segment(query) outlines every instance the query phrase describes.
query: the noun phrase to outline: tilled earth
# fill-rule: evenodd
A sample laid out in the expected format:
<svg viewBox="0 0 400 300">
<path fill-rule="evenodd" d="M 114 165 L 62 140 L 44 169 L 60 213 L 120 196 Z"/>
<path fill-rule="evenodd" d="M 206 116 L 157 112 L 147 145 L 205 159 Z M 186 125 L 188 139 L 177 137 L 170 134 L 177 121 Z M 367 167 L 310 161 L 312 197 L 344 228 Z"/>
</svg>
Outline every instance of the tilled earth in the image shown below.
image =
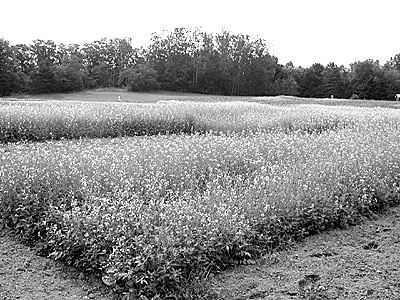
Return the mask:
<svg viewBox="0 0 400 300">
<path fill-rule="evenodd" d="M 62 264 L 46 258 L 37 256 L 34 251 L 19 243 L 10 236 L 0 232 L 0 300 L 13 300 L 17 299 L 28 300 L 80 300 L 86 299 L 109 300 L 113 298 L 101 283 L 93 278 L 88 278 L 82 273 L 77 272 L 74 268 L 68 267 Z"/>
<path fill-rule="evenodd" d="M 273 299 L 345 300 L 379 299 L 400 300 L 400 207 L 396 207 L 373 220 L 369 220 L 360 225 L 351 227 L 347 230 L 336 230 L 312 237 L 288 251 L 276 253 L 258 261 L 253 265 L 239 267 L 232 271 L 213 277 L 208 283 L 209 298 L 222 300 Z M 109 300 L 113 299 L 112 294 L 97 280 L 85 277 L 82 273 L 46 258 L 37 256 L 34 251 L 20 244 L 8 234 L 0 232 L 0 300 L 24 299 L 29 300 L 69 300 L 88 299 Z"/>
<path fill-rule="evenodd" d="M 377 299 L 400 300 L 400 207 L 395 207 L 375 219 L 366 221 L 360 225 L 351 227 L 347 230 L 335 230 L 311 237 L 291 250 L 272 255 L 254 265 L 241 267 L 229 272 L 213 278 L 210 284 L 210 292 L 216 299 L 251 299 L 276 300 L 303 299 L 356 300 Z"/>
</svg>

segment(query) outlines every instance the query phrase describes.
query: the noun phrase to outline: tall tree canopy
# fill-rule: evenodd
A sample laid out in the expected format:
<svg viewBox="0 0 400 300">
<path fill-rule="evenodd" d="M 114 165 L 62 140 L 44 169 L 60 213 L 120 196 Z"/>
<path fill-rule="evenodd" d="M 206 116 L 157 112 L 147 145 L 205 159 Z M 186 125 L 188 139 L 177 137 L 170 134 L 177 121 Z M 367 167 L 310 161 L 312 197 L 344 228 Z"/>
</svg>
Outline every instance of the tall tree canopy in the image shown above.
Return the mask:
<svg viewBox="0 0 400 300">
<path fill-rule="evenodd" d="M 15 76 L 13 52 L 8 42 L 3 39 L 0 39 L 0 96 L 7 96 L 11 95 L 13 82 Z"/>
<path fill-rule="evenodd" d="M 370 60 L 355 62 L 348 67 L 338 66 L 333 62 L 325 66 L 317 62 L 308 68 L 296 67 L 291 63 L 283 65 L 278 62 L 278 58 L 269 53 L 266 42 L 261 39 L 254 39 L 247 35 L 238 35 L 225 30 L 217 34 L 211 34 L 199 29 L 176 28 L 175 30 L 152 34 L 150 45 L 140 48 L 133 48 L 131 39 L 109 39 L 105 38 L 86 44 L 57 45 L 53 41 L 35 40 L 29 45 L 10 45 L 8 41 L 0 38 L 0 96 L 6 96 L 15 93 L 35 93 L 68 92 L 104 87 L 124 87 L 132 91 L 149 91 L 159 89 L 174 91 L 218 94 L 227 95 L 295 95 L 303 97 L 320 97 L 380 99 L 393 99 L 395 94 L 400 93 L 400 54 L 396 54 L 381 67 L 378 61 Z"/>
</svg>

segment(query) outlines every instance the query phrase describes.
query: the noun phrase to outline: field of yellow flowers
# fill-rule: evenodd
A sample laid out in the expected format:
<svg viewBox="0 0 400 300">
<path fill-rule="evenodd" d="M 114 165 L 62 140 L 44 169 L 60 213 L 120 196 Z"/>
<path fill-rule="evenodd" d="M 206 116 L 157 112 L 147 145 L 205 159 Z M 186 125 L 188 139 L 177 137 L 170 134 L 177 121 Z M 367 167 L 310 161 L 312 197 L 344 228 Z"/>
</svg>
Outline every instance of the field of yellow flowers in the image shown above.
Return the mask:
<svg viewBox="0 0 400 300">
<path fill-rule="evenodd" d="M 187 134 L 211 132 L 226 133 L 232 132 L 287 131 L 319 131 L 335 127 L 342 128 L 353 122 L 356 108 L 342 107 L 327 109 L 317 105 L 302 105 L 282 107 L 251 102 L 223 102 L 217 103 L 170 101 L 146 104 L 134 103 L 91 102 L 23 101 L 14 102 L 10 101 L 1 101 L 0 106 L 0 143 L 6 143 L 22 141 L 37 141 L 88 138 L 121 137 L 130 136 L 145 136 L 163 134 Z"/>
<path fill-rule="evenodd" d="M 237 264 L 246 264 L 268 252 L 320 231 L 355 224 L 364 217 L 400 202 L 400 111 L 393 109 L 311 105 L 276 106 L 242 102 L 206 103 L 184 102 L 163 102 L 150 104 L 58 102 L 27 103 L 19 102 L 0 105 L 0 200 L 1 225 L 11 228 L 26 242 L 35 244 L 43 254 L 89 272 L 97 273 L 105 283 L 129 299 L 139 296 L 143 299 L 160 299 L 173 296 L 184 298 L 194 297 L 186 287 L 191 283 Z"/>
</svg>

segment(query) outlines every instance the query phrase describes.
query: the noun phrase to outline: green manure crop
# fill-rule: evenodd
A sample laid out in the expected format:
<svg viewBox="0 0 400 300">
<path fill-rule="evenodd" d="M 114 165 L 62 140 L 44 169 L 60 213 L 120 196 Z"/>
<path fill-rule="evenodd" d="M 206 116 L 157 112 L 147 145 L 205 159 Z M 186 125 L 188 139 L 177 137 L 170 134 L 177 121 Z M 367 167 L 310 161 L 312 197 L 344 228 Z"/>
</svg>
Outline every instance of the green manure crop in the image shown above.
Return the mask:
<svg viewBox="0 0 400 300">
<path fill-rule="evenodd" d="M 109 120 L 117 112 L 126 116 L 147 115 L 149 120 L 155 115 L 176 120 L 187 115 L 204 130 L 190 134 L 171 134 L 101 139 L 83 139 L 29 143 L 3 144 L 0 149 L 0 211 L 2 224 L 14 230 L 27 242 L 35 244 L 43 254 L 99 276 L 118 293 L 144 299 L 157 299 L 175 296 L 179 298 L 194 297 L 190 284 L 237 264 L 248 263 L 270 251 L 282 248 L 289 243 L 330 228 L 340 228 L 357 223 L 365 216 L 399 203 L 400 179 L 400 113 L 392 109 L 306 106 L 275 107 L 244 103 L 168 103 L 160 103 L 147 109 L 132 111 L 140 106 L 113 107 L 114 111 L 103 111 Z M 95 118 L 83 109 L 74 111 L 71 106 L 68 115 L 74 121 L 78 113 L 84 125 L 86 115 L 98 121 L 105 117 L 99 113 Z M 39 123 L 47 118 L 31 118 Z M 58 117 L 65 121 L 60 109 Z M 53 104 L 64 108 L 64 104 Z"/>
<path fill-rule="evenodd" d="M 130 103 L 78 102 L 36 101 L 21 101 L 17 102 L 5 101 L 0 103 L 0 143 L 11 143 L 21 141 L 37 141 L 71 139 L 88 138 L 106 138 L 133 136 L 145 136 L 163 134 L 188 134 L 212 132 L 216 133 L 274 131 L 292 131 L 315 132 L 349 126 L 359 119 L 357 108 L 353 107 L 326 107 L 318 105 L 276 106 L 271 105 L 247 102 L 213 102 L 209 103 L 168 101 L 148 104 Z"/>
</svg>

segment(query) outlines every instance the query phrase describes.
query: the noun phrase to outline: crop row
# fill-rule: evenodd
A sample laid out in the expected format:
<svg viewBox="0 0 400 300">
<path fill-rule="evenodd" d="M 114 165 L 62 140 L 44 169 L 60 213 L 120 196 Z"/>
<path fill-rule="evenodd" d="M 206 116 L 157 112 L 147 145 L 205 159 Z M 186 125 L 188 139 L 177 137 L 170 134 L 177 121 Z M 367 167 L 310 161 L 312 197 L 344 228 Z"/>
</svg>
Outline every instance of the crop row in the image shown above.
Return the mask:
<svg viewBox="0 0 400 300">
<path fill-rule="evenodd" d="M 54 101 L 42 102 L 5 102 L 0 102 L 0 143 L 9 143 L 21 141 L 36 141 L 90 138 L 141 136 L 164 134 L 187 134 L 211 132 L 225 133 L 232 132 L 251 132 L 268 131 L 289 132 L 293 131 L 316 132 L 333 129 L 338 129 L 350 126 L 357 122 L 370 122 L 370 118 L 374 119 L 376 109 L 348 107 L 329 107 L 316 105 L 277 106 L 255 103 L 242 102 L 208 103 L 184 102 L 171 101 L 148 104 L 77 102 L 58 102 Z M 386 109 L 380 109 L 386 112 L 389 122 L 398 121 L 394 110 Z"/>
<path fill-rule="evenodd" d="M 235 264 L 249 261 L 273 249 L 283 247 L 286 243 L 323 230 L 357 223 L 364 216 L 399 202 L 400 178 L 400 138 L 395 111 L 383 109 L 360 109 L 352 111 L 307 106 L 293 111 L 289 108 L 283 111 L 296 117 L 291 124 L 304 124 L 308 121 L 334 115 L 353 125 L 336 131 L 329 130 L 311 134 L 275 132 L 237 133 L 221 134 L 164 135 L 111 139 L 87 139 L 41 143 L 2 145 L 0 152 L 0 212 L 3 224 L 16 230 L 26 242 L 36 241 L 44 254 L 90 272 L 95 272 L 118 291 L 149 299 L 177 295 L 188 297 L 183 288 L 188 283 Z M 224 120 L 228 123 L 249 108 L 245 106 L 238 109 L 240 114 L 230 110 Z M 304 110 L 309 115 L 309 119 L 299 119 Z M 261 106 L 248 111 L 256 116 Z M 196 111 L 199 120 L 206 118 Z"/>
</svg>

